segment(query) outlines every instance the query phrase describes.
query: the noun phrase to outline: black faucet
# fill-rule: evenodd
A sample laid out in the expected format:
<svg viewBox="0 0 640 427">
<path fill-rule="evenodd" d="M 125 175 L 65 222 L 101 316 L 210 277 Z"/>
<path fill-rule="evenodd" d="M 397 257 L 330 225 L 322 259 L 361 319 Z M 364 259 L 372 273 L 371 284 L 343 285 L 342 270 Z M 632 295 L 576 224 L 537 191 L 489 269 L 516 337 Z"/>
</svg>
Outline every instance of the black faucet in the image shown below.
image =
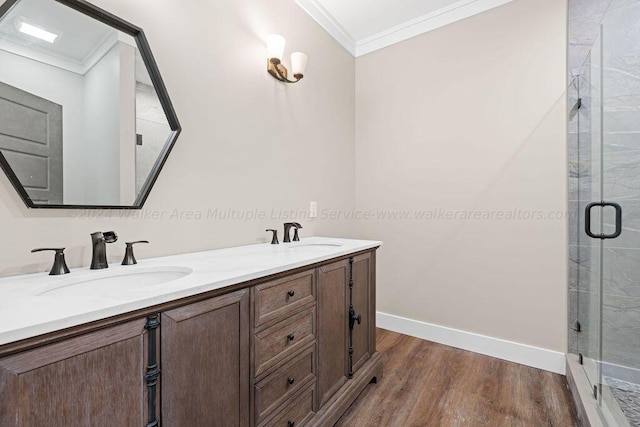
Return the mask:
<svg viewBox="0 0 640 427">
<path fill-rule="evenodd" d="M 291 222 L 289 223 L 284 223 L 284 238 L 283 242 L 288 243 L 286 242 L 291 242 L 290 234 L 290 230 L 292 226 L 295 229 L 293 241 L 299 241 L 298 229 L 304 228 L 298 223 L 296 222 Z"/>
<path fill-rule="evenodd" d="M 101 269 L 108 268 L 106 253 L 106 243 L 114 243 L 118 238 L 116 233 L 112 231 L 106 232 L 96 232 L 91 234 L 93 251 L 92 254 L 92 260 L 90 269 Z"/>
</svg>

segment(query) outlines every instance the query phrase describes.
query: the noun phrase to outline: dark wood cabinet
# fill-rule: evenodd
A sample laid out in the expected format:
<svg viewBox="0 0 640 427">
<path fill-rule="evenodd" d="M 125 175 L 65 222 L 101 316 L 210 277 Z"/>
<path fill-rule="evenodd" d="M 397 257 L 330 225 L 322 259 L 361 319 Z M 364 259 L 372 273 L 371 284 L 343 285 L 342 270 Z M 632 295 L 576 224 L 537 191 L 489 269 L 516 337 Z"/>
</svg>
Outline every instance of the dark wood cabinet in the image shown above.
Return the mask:
<svg viewBox="0 0 640 427">
<path fill-rule="evenodd" d="M 146 384 L 144 378 L 146 354 L 145 347 L 145 319 L 132 321 L 6 357 L 0 359 L 0 426 L 11 427 L 126 426 L 137 427 L 146 425 Z"/>
<path fill-rule="evenodd" d="M 280 406 L 292 397 L 300 394 L 306 386 L 311 385 L 315 389 L 315 347 L 310 346 L 305 350 L 286 363 L 274 373 L 266 377 L 255 385 L 255 403 L 256 425 L 260 425 L 262 420 L 265 420 L 271 413 L 275 413 Z"/>
<path fill-rule="evenodd" d="M 375 249 L 244 283 L 162 304 L 111 318 L 0 347 L 0 427 L 151 426 L 158 422 L 165 426 L 302 426 L 332 426 L 370 382 L 382 377 L 382 363 L 375 347 Z"/>
<path fill-rule="evenodd" d="M 259 319 L 276 307 L 281 314 L 273 317 L 274 324 L 267 324 L 254 330 L 253 344 L 255 349 L 253 372 L 256 377 L 255 411 L 256 425 L 263 426 L 288 422 L 290 411 L 301 410 L 296 415 L 297 419 L 315 426 L 332 426 L 367 384 L 381 377 L 381 362 L 375 348 L 375 251 L 367 251 L 334 261 L 322 264 L 313 269 L 254 286 L 254 304 L 255 320 Z M 308 399 L 302 397 L 301 390 L 296 390 L 295 396 L 277 408 L 274 403 L 265 412 L 261 384 L 278 384 L 287 391 L 281 372 L 295 372 L 297 359 L 290 360 L 291 354 L 300 350 L 286 343 L 286 335 L 301 337 L 300 347 L 307 348 L 308 354 L 313 355 L 313 348 L 309 347 L 315 338 L 317 360 L 311 410 L 307 408 Z M 310 324 L 308 320 L 316 310 L 316 320 Z M 275 375 L 268 373 L 276 365 L 279 372 Z M 301 299 L 287 298 L 288 294 L 296 298 L 299 293 Z M 273 294 L 268 298 L 261 296 L 268 294 Z"/>
<path fill-rule="evenodd" d="M 249 290 L 245 289 L 164 312 L 161 319 L 161 345 L 162 365 L 161 388 L 161 417 L 163 425 L 196 427 L 201 426 L 249 426 L 250 395 L 249 360 L 250 353 L 249 330 Z"/>
<path fill-rule="evenodd" d="M 353 374 L 358 371 L 376 350 L 375 343 L 375 252 L 369 252 L 353 258 L 352 269 L 352 277 L 353 281 L 352 296 L 354 313 L 359 316 L 360 322 L 354 322 L 352 337 L 353 346 L 352 367 Z"/>
<path fill-rule="evenodd" d="M 376 352 L 375 339 L 375 251 L 368 251 L 318 268 L 317 310 L 318 316 L 318 375 L 317 411 L 314 421 L 323 426 L 329 426 L 335 423 L 369 382 L 375 382 L 382 377 L 381 356 Z"/>
<path fill-rule="evenodd" d="M 315 277 L 314 270 L 312 269 L 297 274 L 289 275 L 283 278 L 256 285 L 254 288 L 254 315 L 255 327 L 259 327 L 264 324 L 286 317 L 302 307 L 315 302 Z"/>
<path fill-rule="evenodd" d="M 264 282 L 253 287 L 253 301 L 254 327 L 252 333 L 252 344 L 253 356 L 252 367 L 254 390 L 253 425 L 260 427 L 274 426 L 303 425 L 314 416 L 316 379 L 316 330 L 317 326 L 316 307 L 316 268 L 306 270 Z"/>
<path fill-rule="evenodd" d="M 318 301 L 317 305 L 318 319 L 318 392 L 319 406 L 322 407 L 348 379 L 348 298 L 349 260 L 345 259 L 334 263 L 322 266 L 318 270 Z"/>
</svg>

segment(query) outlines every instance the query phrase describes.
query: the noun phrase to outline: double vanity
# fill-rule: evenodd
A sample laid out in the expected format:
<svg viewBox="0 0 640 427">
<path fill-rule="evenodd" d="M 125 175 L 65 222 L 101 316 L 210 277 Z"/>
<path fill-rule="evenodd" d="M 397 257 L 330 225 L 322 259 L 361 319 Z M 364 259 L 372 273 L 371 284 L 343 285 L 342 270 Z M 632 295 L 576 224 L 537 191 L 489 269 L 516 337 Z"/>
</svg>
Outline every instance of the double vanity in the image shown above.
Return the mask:
<svg viewBox="0 0 640 427">
<path fill-rule="evenodd" d="M 112 266 L 104 270 L 77 269 L 62 277 L 37 274 L 0 279 L 0 425 L 7 426 L 271 426 L 333 425 L 368 384 L 382 377 L 381 359 L 375 348 L 375 254 L 382 242 L 312 237 L 281 245 L 262 244 L 144 260 L 133 266 Z"/>
<path fill-rule="evenodd" d="M 285 223 L 285 243 L 255 245 L 137 261 L 129 241 L 122 265 L 107 266 L 105 245 L 118 239 L 113 231 L 92 234 L 93 256 L 91 268 L 68 270 L 62 248 L 37 248 L 56 252 L 50 276 L 44 273 L 0 279 L 0 427 L 148 426 L 192 427 L 333 425 L 366 386 L 382 376 L 381 360 L 375 346 L 375 252 L 381 242 L 315 238 L 297 240 L 300 223 Z M 6 0 L 0 4 L 0 26 L 3 33 L 0 60 L 7 65 L 0 70 L 0 103 L 5 106 L 0 121 L 0 167 L 29 209 L 142 209 L 182 129 L 143 29 L 84 0 Z M 40 32 L 24 33 L 32 21 Z M 289 229 L 294 228 L 294 241 L 290 242 Z M 272 242 L 279 242 L 273 229 Z"/>
</svg>

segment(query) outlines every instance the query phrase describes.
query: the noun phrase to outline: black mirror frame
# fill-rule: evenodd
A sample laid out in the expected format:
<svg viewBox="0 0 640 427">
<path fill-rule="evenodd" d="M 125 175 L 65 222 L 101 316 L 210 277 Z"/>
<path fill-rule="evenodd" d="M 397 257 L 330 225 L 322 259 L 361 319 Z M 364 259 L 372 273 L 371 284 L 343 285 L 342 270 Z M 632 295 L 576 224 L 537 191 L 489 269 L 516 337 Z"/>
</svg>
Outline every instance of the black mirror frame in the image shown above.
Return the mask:
<svg viewBox="0 0 640 427">
<path fill-rule="evenodd" d="M 142 29 L 110 13 L 83 0 L 52 0 L 62 4 L 134 37 L 139 50 L 166 116 L 171 132 L 159 156 L 151 170 L 133 205 L 129 206 L 103 205 L 35 205 L 1 152 L 0 153 L 0 166 L 4 171 L 13 186 L 29 208 L 40 209 L 112 209 L 126 210 L 141 209 L 149 195 L 182 129 L 179 122 L 146 37 Z M 0 7 L 0 19 L 4 16 L 18 0 L 6 0 Z"/>
</svg>

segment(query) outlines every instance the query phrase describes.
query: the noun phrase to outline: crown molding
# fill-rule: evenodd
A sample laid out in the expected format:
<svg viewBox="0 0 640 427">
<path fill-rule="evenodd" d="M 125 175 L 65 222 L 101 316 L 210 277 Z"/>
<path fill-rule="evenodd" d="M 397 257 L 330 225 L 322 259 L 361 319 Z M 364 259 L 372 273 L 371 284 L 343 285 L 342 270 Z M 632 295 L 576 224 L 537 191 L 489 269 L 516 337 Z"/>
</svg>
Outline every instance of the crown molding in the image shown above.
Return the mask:
<svg viewBox="0 0 640 427">
<path fill-rule="evenodd" d="M 444 26 L 467 18 L 513 1 L 515 0 L 461 0 L 451 5 L 424 15 L 358 41 L 356 47 L 356 57 L 378 50 Z"/>
<path fill-rule="evenodd" d="M 356 57 L 364 55 L 447 25 L 514 1 L 515 0 L 461 0 L 451 5 L 423 15 L 373 35 L 360 40 L 355 41 L 326 9 L 315 0 L 295 0 L 299 5 L 347 50 Z"/>
<path fill-rule="evenodd" d="M 296 0 L 296 3 L 301 7 L 333 37 L 337 41 L 350 53 L 354 56 L 356 56 L 356 42 L 335 19 L 326 9 L 315 0 Z"/>
</svg>

